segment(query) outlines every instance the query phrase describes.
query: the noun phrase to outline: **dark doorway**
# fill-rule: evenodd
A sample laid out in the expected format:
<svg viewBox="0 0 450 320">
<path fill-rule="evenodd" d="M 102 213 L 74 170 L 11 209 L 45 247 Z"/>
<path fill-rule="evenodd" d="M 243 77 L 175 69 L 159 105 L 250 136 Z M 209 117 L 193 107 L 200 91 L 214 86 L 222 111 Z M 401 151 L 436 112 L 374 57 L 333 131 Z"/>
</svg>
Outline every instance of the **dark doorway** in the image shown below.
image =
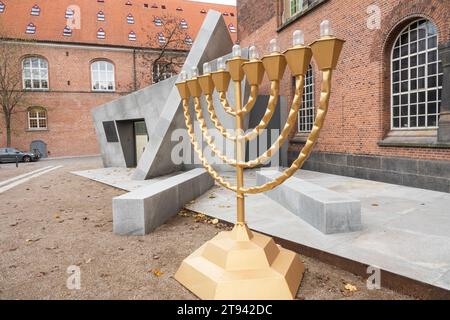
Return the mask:
<svg viewBox="0 0 450 320">
<path fill-rule="evenodd" d="M 138 162 L 144 151 L 148 141 L 148 136 L 144 119 L 135 119 L 131 120 L 116 121 L 117 129 L 120 140 L 121 145 L 127 167 L 136 167 Z"/>
<path fill-rule="evenodd" d="M 44 158 L 48 157 L 47 146 L 47 145 L 44 141 L 40 140 L 35 140 L 31 142 L 30 147 L 30 151 L 36 154 L 40 154 L 41 159 L 42 158 Z"/>
<path fill-rule="evenodd" d="M 135 121 L 134 124 L 134 134 L 135 148 L 135 152 L 136 166 L 144 151 L 147 145 L 149 139 L 146 127 L 145 121 Z"/>
</svg>

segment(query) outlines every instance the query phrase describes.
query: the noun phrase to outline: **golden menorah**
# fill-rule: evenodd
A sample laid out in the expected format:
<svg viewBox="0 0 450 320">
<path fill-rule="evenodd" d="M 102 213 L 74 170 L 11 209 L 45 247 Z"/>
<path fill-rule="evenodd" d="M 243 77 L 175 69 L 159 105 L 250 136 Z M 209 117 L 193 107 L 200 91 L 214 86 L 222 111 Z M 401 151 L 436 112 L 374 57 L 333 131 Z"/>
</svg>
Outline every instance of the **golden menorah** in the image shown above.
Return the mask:
<svg viewBox="0 0 450 320">
<path fill-rule="evenodd" d="M 237 203 L 237 221 L 232 231 L 221 232 L 185 259 L 174 277 L 200 298 L 212 299 L 291 299 L 295 297 L 303 275 L 304 267 L 298 255 L 275 244 L 274 240 L 270 237 L 251 231 L 246 224 L 244 203 L 246 194 L 254 194 L 270 190 L 281 184 L 299 169 L 310 154 L 325 120 L 330 98 L 332 71 L 336 67 L 344 41 L 333 36 L 329 22 L 326 20 L 321 23 L 321 38 L 308 46 L 304 46 L 304 33 L 297 29 L 293 34 L 293 46 L 282 54 L 276 39 L 270 40 L 269 53 L 260 60 L 255 46 L 249 48 L 249 60 L 242 58 L 240 45 L 234 45 L 232 53 L 233 57 L 225 63 L 223 59 L 217 59 L 217 72 L 211 72 L 211 66 L 208 62 L 203 65 L 203 75 L 199 75 L 198 69 L 194 66 L 189 80 L 185 71 L 180 74 L 181 81 L 176 84 L 182 100 L 185 120 L 191 142 L 203 165 L 210 175 L 222 186 L 236 193 Z M 313 56 L 317 66 L 322 75 L 322 82 L 320 100 L 314 124 L 306 142 L 297 159 L 275 179 L 259 186 L 244 187 L 244 169 L 258 166 L 268 161 L 286 141 L 297 120 L 302 98 L 305 76 Z M 258 137 L 267 126 L 275 111 L 278 102 L 280 83 L 285 71 L 287 65 L 295 79 L 295 93 L 286 122 L 277 139 L 264 153 L 253 160 L 245 161 L 245 149 L 246 143 Z M 221 177 L 202 153 L 201 145 L 196 139 L 190 113 L 190 100 L 192 96 L 194 109 L 205 141 L 217 157 L 225 163 L 236 168 L 236 186 Z M 254 107 L 265 73 L 271 83 L 270 96 L 265 114 L 257 126 L 245 133 L 243 129 L 244 116 Z M 214 125 L 226 139 L 232 140 L 235 145 L 235 159 L 230 159 L 217 148 L 209 134 L 200 99 L 204 95 L 209 115 Z M 226 113 L 235 117 L 235 129 L 232 133 L 222 125 L 216 113 L 213 100 L 214 89 L 218 92 L 220 102 Z M 242 83 L 245 78 L 251 88 L 247 103 L 243 106 L 242 97 Z M 226 94 L 231 80 L 234 84 L 235 106 L 230 106 Z"/>
</svg>

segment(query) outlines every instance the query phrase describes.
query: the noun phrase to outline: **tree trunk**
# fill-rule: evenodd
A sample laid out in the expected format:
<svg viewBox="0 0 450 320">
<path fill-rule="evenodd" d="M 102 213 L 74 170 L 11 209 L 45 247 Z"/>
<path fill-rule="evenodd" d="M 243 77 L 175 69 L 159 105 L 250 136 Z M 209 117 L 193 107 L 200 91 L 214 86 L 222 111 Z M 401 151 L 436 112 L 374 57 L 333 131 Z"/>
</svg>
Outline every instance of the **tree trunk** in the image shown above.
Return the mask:
<svg viewBox="0 0 450 320">
<path fill-rule="evenodd" d="M 11 147 L 11 116 L 9 115 L 5 115 L 6 129 L 6 147 Z"/>
</svg>

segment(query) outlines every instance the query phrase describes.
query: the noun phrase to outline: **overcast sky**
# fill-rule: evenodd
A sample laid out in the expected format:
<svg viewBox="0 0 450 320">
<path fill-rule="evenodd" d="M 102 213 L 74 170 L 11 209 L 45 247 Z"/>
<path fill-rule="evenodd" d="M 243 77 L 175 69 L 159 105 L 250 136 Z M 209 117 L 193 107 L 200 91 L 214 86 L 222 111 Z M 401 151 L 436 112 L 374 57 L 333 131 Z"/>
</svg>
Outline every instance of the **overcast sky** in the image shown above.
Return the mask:
<svg viewBox="0 0 450 320">
<path fill-rule="evenodd" d="M 200 2 L 204 2 L 215 3 L 231 5 L 236 5 L 236 0 L 197 0 Z M 193 1 L 198 1 L 196 0 L 190 0 Z"/>
</svg>

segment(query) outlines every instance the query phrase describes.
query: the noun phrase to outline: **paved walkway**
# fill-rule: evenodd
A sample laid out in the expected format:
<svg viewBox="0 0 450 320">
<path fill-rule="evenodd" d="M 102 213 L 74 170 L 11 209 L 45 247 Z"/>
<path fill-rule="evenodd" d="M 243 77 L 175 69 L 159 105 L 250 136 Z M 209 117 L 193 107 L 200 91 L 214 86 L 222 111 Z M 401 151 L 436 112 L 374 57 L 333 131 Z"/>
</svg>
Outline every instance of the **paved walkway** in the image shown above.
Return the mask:
<svg viewBox="0 0 450 320">
<path fill-rule="evenodd" d="M 262 194 L 246 196 L 247 220 L 250 228 L 366 264 L 377 266 L 385 270 L 450 290 L 450 194 L 372 181 L 302 170 L 297 173 L 297 177 L 360 200 L 362 204 L 362 216 L 363 230 L 350 233 L 325 235 Z M 232 192 L 216 186 L 187 207 L 190 209 L 231 222 L 235 222 L 235 200 Z M 255 172 L 246 172 L 248 186 L 255 183 Z M 229 172 L 224 174 L 232 178 Z"/>
</svg>

